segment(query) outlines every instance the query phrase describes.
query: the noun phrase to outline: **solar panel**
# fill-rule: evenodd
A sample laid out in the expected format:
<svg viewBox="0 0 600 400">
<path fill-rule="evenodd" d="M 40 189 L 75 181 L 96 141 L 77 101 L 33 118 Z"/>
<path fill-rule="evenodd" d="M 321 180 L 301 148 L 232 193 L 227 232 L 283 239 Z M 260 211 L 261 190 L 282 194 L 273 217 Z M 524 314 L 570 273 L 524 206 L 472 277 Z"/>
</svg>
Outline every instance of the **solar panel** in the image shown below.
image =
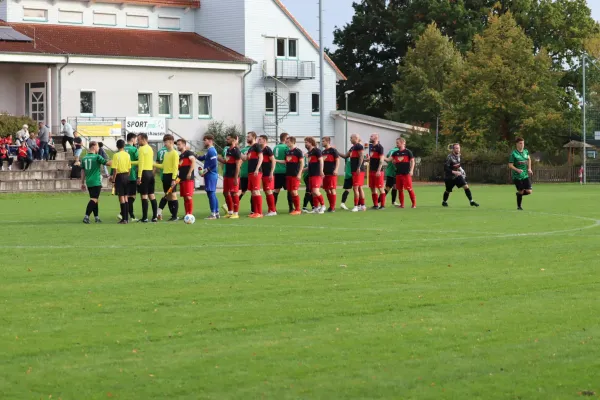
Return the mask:
<svg viewBox="0 0 600 400">
<path fill-rule="evenodd" d="M 0 27 L 0 41 L 11 42 L 32 42 L 33 40 L 27 36 L 20 33 L 10 27 Z"/>
</svg>

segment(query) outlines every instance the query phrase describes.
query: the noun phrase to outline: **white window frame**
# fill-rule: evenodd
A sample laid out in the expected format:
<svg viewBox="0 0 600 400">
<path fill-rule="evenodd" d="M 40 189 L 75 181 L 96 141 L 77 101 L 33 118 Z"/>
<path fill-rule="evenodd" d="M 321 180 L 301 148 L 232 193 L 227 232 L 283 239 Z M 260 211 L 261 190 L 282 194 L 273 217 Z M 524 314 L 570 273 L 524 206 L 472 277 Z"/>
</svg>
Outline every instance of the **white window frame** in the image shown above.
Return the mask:
<svg viewBox="0 0 600 400">
<path fill-rule="evenodd" d="M 93 15 L 93 19 L 92 21 L 93 25 L 100 26 L 117 26 L 118 22 L 118 17 L 116 13 L 108 12 L 94 11 Z M 108 23 L 96 22 L 96 17 L 97 15 L 108 16 L 114 17 L 114 23 Z"/>
<path fill-rule="evenodd" d="M 153 115 L 153 92 L 149 91 L 138 91 L 137 95 L 138 95 L 136 108 L 138 112 L 138 116 L 143 117 L 149 117 Z M 149 113 L 147 114 L 140 114 L 139 111 L 139 95 L 147 95 L 149 96 L 149 100 L 148 109 Z"/>
<path fill-rule="evenodd" d="M 290 110 L 289 115 L 295 116 L 299 115 L 299 111 L 300 107 L 299 108 L 300 102 L 300 97 L 298 92 L 290 92 L 289 95 L 289 99 L 288 101 L 290 106 Z M 291 101 L 292 95 L 295 95 L 296 99 L 296 111 L 291 111 Z"/>
<path fill-rule="evenodd" d="M 273 92 L 265 91 L 265 105 L 264 107 L 265 115 L 273 115 L 275 110 L 276 104 L 276 100 L 275 95 Z M 268 111 L 267 106 L 267 97 L 270 93 L 273 99 L 273 107 L 271 111 Z"/>
<path fill-rule="evenodd" d="M 299 40 L 295 38 L 288 38 L 286 41 L 287 46 L 286 47 L 286 55 L 288 59 L 297 60 L 299 57 Z M 296 55 L 294 56 L 290 56 L 289 53 L 289 45 L 291 41 L 295 41 L 296 43 Z"/>
<path fill-rule="evenodd" d="M 275 39 L 275 55 L 277 59 L 285 59 L 287 56 L 287 38 L 277 37 Z M 284 46 L 284 53 L 283 55 L 279 55 L 278 53 L 279 47 L 279 41 L 282 40 L 283 40 Z"/>
<path fill-rule="evenodd" d="M 47 8 L 29 7 L 23 7 L 23 21 L 49 22 L 48 21 L 48 15 L 49 11 Z M 28 17 L 24 14 L 26 14 L 26 10 L 39 11 L 43 11 L 44 13 L 44 17 Z"/>
<path fill-rule="evenodd" d="M 61 23 L 78 25 L 82 25 L 84 22 L 84 18 L 83 11 L 74 10 L 66 9 L 59 9 L 58 12 L 58 22 Z M 80 18 L 80 21 L 74 21 L 67 19 L 64 18 L 65 13 L 75 14 L 79 14 Z"/>
<path fill-rule="evenodd" d="M 178 115 L 180 119 L 189 119 L 193 118 L 194 106 L 193 97 L 194 97 L 192 92 L 179 92 L 178 95 Z M 188 108 L 189 106 L 189 113 L 187 114 L 182 114 L 181 111 L 181 97 L 182 97 L 184 96 L 188 97 L 189 101 Z"/>
<path fill-rule="evenodd" d="M 150 24 L 150 16 L 148 15 L 131 13 L 127 13 L 126 16 L 126 27 L 133 28 L 149 28 Z M 142 25 L 137 25 L 133 24 L 133 25 L 129 23 L 129 17 L 139 17 L 146 18 L 147 22 L 146 26 Z"/>
<path fill-rule="evenodd" d="M 157 23 L 158 29 L 165 30 L 174 30 L 176 31 L 181 30 L 181 19 L 180 17 L 165 15 L 159 15 L 157 19 Z M 169 27 L 161 26 L 161 20 L 177 20 L 177 27 Z"/>
<path fill-rule="evenodd" d="M 313 92 L 311 95 L 311 114 L 314 115 L 320 115 L 321 109 L 320 111 L 320 93 L 316 92 Z M 319 96 L 319 111 L 315 112 L 314 110 L 313 112 L 313 99 L 314 95 L 315 95 Z"/>
<path fill-rule="evenodd" d="M 94 117 L 96 113 L 96 90 L 94 89 L 80 89 L 80 108 L 79 115 L 83 117 Z M 81 109 L 81 94 L 83 93 L 92 93 L 92 113 L 83 113 Z"/>
<path fill-rule="evenodd" d="M 197 106 L 199 107 L 200 106 L 200 97 L 207 97 L 208 99 L 208 103 L 209 113 L 207 114 L 202 114 L 201 115 L 200 110 L 198 107 L 198 119 L 212 119 L 213 106 L 212 105 L 212 94 L 210 93 L 198 93 L 197 98 L 198 98 L 198 102 Z"/>
<path fill-rule="evenodd" d="M 171 118 L 173 117 L 173 94 L 170 92 L 159 92 L 158 97 L 158 116 L 162 117 Z M 163 96 L 167 96 L 169 99 L 169 113 L 167 114 L 162 114 L 160 108 L 160 98 Z"/>
</svg>

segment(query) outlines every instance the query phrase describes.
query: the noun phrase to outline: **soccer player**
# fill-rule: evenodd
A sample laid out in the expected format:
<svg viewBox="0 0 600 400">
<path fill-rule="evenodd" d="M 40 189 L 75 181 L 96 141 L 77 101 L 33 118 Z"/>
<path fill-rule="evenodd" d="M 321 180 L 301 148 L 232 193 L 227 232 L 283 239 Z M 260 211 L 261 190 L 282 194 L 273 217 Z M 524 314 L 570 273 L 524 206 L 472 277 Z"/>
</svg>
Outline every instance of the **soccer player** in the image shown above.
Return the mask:
<svg viewBox="0 0 600 400">
<path fill-rule="evenodd" d="M 343 188 L 344 190 L 342 196 L 341 208 L 345 210 L 349 210 L 345 203 L 348 197 L 350 192 L 353 188 L 352 184 L 352 180 L 351 163 L 349 159 L 345 159 L 345 170 Z M 345 157 L 340 154 L 341 159 Z"/>
<path fill-rule="evenodd" d="M 319 189 L 323 186 L 323 178 L 325 177 L 324 170 L 324 160 L 322 152 L 317 146 L 315 139 L 309 136 L 304 139 L 306 149 L 307 149 L 309 184 L 312 195 L 314 212 L 321 214 L 324 214 L 325 210 L 325 206 L 324 199 Z"/>
<path fill-rule="evenodd" d="M 385 207 L 385 196 L 384 189 L 385 185 L 383 169 L 383 160 L 385 156 L 384 149 L 379 140 L 379 134 L 373 133 L 370 137 L 369 177 L 369 187 L 371 190 L 373 205 L 373 210 L 384 209 Z"/>
<path fill-rule="evenodd" d="M 303 201 L 302 212 L 307 213 L 312 213 L 316 211 L 314 205 L 313 201 L 312 192 L 310 188 L 309 174 L 308 169 L 308 158 L 306 154 L 304 154 L 303 159 L 304 163 L 304 167 L 302 171 L 302 175 L 301 178 L 305 185 L 305 193 Z M 310 212 L 307 207 L 310 202 L 311 208 Z"/>
<path fill-rule="evenodd" d="M 386 197 L 391 189 L 391 195 L 392 205 L 399 206 L 400 204 L 396 202 L 397 195 L 396 182 L 396 168 L 393 162 L 388 162 L 385 173 L 386 179 L 386 184 L 385 191 L 382 197 Z M 399 149 L 395 147 L 389 151 L 385 159 L 390 159 L 393 153 Z"/>
<path fill-rule="evenodd" d="M 177 139 L 177 148 L 180 153 L 179 160 L 179 169 L 178 173 L 180 181 L 180 194 L 184 201 L 185 215 L 193 215 L 193 198 L 195 187 L 194 172 L 196 168 L 196 161 L 195 154 L 188 148 L 187 141 L 183 139 Z M 175 182 L 173 182 L 171 186 L 175 186 Z"/>
<path fill-rule="evenodd" d="M 86 212 L 82 223 L 89 224 L 90 222 L 89 216 L 93 212 L 96 224 L 102 222 L 99 217 L 99 209 L 98 204 L 99 198 L 102 188 L 101 166 L 106 165 L 111 165 L 112 163 L 106 160 L 97 154 L 98 150 L 97 142 L 93 141 L 89 143 L 89 149 L 87 155 L 81 159 L 82 170 L 81 183 L 82 190 L 85 191 L 87 186 L 90 199 L 86 208 Z"/>
<path fill-rule="evenodd" d="M 242 154 L 242 159 L 247 161 L 248 184 L 248 188 L 251 192 L 251 211 L 250 218 L 263 218 L 262 207 L 261 185 L 262 181 L 262 166 L 264 158 L 263 153 L 263 148 L 260 144 L 256 142 L 256 133 L 250 132 L 247 137 L 252 139 L 252 144 L 246 154 Z"/>
<path fill-rule="evenodd" d="M 400 201 L 400 208 L 404 208 L 404 189 L 408 191 L 411 201 L 413 210 L 416 206 L 416 197 L 412 185 L 412 179 L 415 163 L 414 157 L 412 152 L 406 148 L 406 141 L 403 137 L 396 140 L 396 145 L 399 149 L 394 152 L 390 158 L 386 159 L 387 162 L 393 162 L 396 167 L 396 186 L 399 193 Z"/>
<path fill-rule="evenodd" d="M 203 139 L 203 143 L 207 153 L 201 156 L 196 156 L 197 160 L 204 162 L 204 166 L 200 173 L 204 179 L 204 184 L 209 202 L 209 206 L 211 211 L 211 215 L 204 219 L 209 220 L 215 220 L 220 218 L 219 209 L 219 205 L 216 193 L 218 177 L 218 157 L 217 152 L 214 146 L 214 136 L 210 134 L 206 134 Z"/>
<path fill-rule="evenodd" d="M 443 197 L 443 206 L 448 208 L 448 199 L 454 187 L 463 188 L 471 206 L 479 207 L 479 204 L 473 200 L 471 191 L 466 180 L 466 175 L 464 171 L 461 167 L 461 149 L 460 144 L 457 143 L 453 145 L 453 150 L 448 156 L 444 165 L 445 177 L 445 186 L 446 188 Z"/>
<path fill-rule="evenodd" d="M 329 204 L 328 212 L 335 212 L 337 197 L 337 176 L 339 167 L 340 159 L 338 151 L 333 147 L 331 145 L 331 137 L 323 137 L 323 143 L 324 149 L 322 152 L 324 161 L 323 170 L 324 173 L 323 188 L 326 192 Z"/>
<path fill-rule="evenodd" d="M 248 162 L 246 158 L 246 161 L 243 161 L 240 172 L 240 181 L 239 196 L 240 202 L 248 189 L 248 185 L 249 181 L 248 176 Z M 240 149 L 242 156 L 246 155 L 252 146 L 256 143 L 257 137 L 256 132 L 248 132 L 246 139 L 246 146 Z M 251 197 L 251 216 L 254 212 L 254 205 Z M 241 159 L 244 160 L 244 158 Z"/>
<path fill-rule="evenodd" d="M 166 134 L 163 138 L 163 142 L 164 146 L 157 155 L 157 162 L 153 165 L 161 170 L 160 174 L 164 193 L 167 194 L 171 190 L 170 194 L 162 198 L 159 204 L 157 212 L 157 220 L 163 220 L 162 214 L 164 207 L 168 204 L 171 214 L 170 223 L 178 220 L 178 213 L 179 203 L 177 199 L 175 183 L 178 174 L 180 161 L 178 152 L 175 148 L 174 136 L 170 134 Z"/>
<path fill-rule="evenodd" d="M 125 140 L 119 139 L 116 144 L 117 146 L 118 152 L 113 155 L 112 162 L 113 179 L 115 190 L 115 194 L 119 197 L 120 207 L 120 215 L 123 217 L 119 223 L 120 224 L 128 224 L 128 187 L 130 172 L 131 168 L 132 168 L 130 156 L 125 150 Z"/>
<path fill-rule="evenodd" d="M 275 167 L 274 175 L 275 181 L 275 186 L 274 195 L 276 205 L 279 194 L 282 189 L 286 190 L 286 168 L 285 163 L 276 162 Z M 287 133 L 282 133 L 280 136 L 280 143 L 275 146 L 273 150 L 275 160 L 280 161 L 285 161 L 288 149 L 287 139 L 290 135 Z M 293 204 L 291 194 L 288 190 L 287 195 L 288 204 L 290 213 L 293 211 Z"/>
<path fill-rule="evenodd" d="M 262 181 L 263 189 L 265 193 L 268 207 L 268 211 L 267 216 L 269 217 L 277 215 L 276 203 L 274 193 L 274 184 L 275 186 L 274 172 L 276 163 L 274 153 L 268 145 L 268 136 L 262 134 L 259 138 L 259 143 L 262 148 L 263 157 L 262 168 Z"/>
<path fill-rule="evenodd" d="M 238 135 L 231 133 L 226 138 L 228 147 L 227 152 L 225 157 L 219 156 L 218 160 L 225 165 L 223 176 L 223 192 L 228 208 L 228 213 L 225 218 L 239 219 L 239 177 L 242 161 L 241 156 L 241 152 L 238 146 Z"/>
<path fill-rule="evenodd" d="M 138 220 L 135 218 L 134 209 L 134 203 L 136 199 L 138 188 L 137 183 L 138 167 L 133 163 L 137 164 L 138 158 L 138 150 L 136 146 L 137 140 L 137 135 L 134 133 L 129 133 L 127 136 L 127 143 L 125 147 L 125 151 L 130 155 L 130 159 L 132 163 L 128 184 L 128 206 L 129 218 L 134 222 Z"/>
<path fill-rule="evenodd" d="M 143 215 L 140 222 L 144 223 L 148 223 L 148 206 L 150 201 L 152 208 L 152 222 L 157 222 L 158 205 L 155 196 L 154 158 L 153 150 L 148 143 L 148 138 L 146 133 L 140 133 L 137 138 L 139 146 L 138 151 L 138 176 L 137 181 L 142 199 L 142 209 Z"/>
<path fill-rule="evenodd" d="M 302 213 L 300 209 L 300 198 L 298 193 L 303 167 L 304 169 L 304 157 L 301 150 L 296 147 L 296 138 L 291 136 L 287 138 L 288 151 L 286 153 L 285 161 L 277 160 L 277 163 L 285 163 L 286 167 L 286 189 L 291 192 L 294 208 L 290 213 L 290 215 L 299 215 Z"/>
<path fill-rule="evenodd" d="M 531 160 L 528 150 L 525 147 L 525 143 L 523 138 L 517 136 L 516 141 L 516 149 L 511 154 L 509 158 L 509 167 L 512 171 L 512 178 L 517 190 L 516 196 L 517 198 L 517 210 L 523 210 L 522 203 L 523 196 L 527 196 L 532 194 L 532 185 L 530 177 L 533 175 Z"/>
<path fill-rule="evenodd" d="M 358 134 L 351 134 L 351 140 L 352 146 L 347 154 L 341 157 L 350 159 L 350 165 L 352 176 L 352 183 L 354 194 L 354 207 L 351 212 L 366 211 L 365 202 L 365 197 L 363 188 L 365 175 L 364 162 L 364 147 Z"/>
</svg>

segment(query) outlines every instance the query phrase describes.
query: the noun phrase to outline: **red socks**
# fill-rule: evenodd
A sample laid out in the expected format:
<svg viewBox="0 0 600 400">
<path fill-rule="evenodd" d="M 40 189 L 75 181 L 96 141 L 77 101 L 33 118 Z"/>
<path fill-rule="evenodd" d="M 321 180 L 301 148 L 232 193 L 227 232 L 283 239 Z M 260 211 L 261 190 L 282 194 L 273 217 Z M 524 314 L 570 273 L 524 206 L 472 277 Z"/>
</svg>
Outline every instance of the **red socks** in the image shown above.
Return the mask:
<svg viewBox="0 0 600 400">
<path fill-rule="evenodd" d="M 376 193 L 372 193 L 372 198 L 373 204 L 376 208 L 378 206 L 379 202 L 379 197 Z"/>
<path fill-rule="evenodd" d="M 404 205 L 405 200 L 404 191 L 402 190 L 398 190 L 399 198 L 401 207 L 405 206 Z"/>
<path fill-rule="evenodd" d="M 232 211 L 235 213 L 239 212 L 239 208 L 240 202 L 239 195 L 236 193 L 231 196 L 232 198 Z"/>
<path fill-rule="evenodd" d="M 276 210 L 275 199 L 274 194 L 267 194 L 266 198 L 269 212 L 276 212 Z"/>
<path fill-rule="evenodd" d="M 359 204 L 359 199 L 358 197 L 354 197 L 354 205 L 356 208 Z"/>
<path fill-rule="evenodd" d="M 294 196 L 291 197 L 293 197 L 293 201 L 294 205 L 296 211 L 300 211 L 300 196 L 298 195 Z"/>
<path fill-rule="evenodd" d="M 331 210 L 335 210 L 336 206 L 337 196 L 336 194 L 328 194 L 328 198 Z"/>
<path fill-rule="evenodd" d="M 412 206 L 416 206 L 416 196 L 414 191 L 410 189 L 409 194 L 411 200 Z"/>
<path fill-rule="evenodd" d="M 380 205 L 381 207 L 385 207 L 386 199 L 386 195 L 385 193 L 381 193 L 379 200 L 380 201 Z"/>
<path fill-rule="evenodd" d="M 252 196 L 253 210 L 253 212 L 258 214 L 262 214 L 262 206 L 263 208 L 262 200 L 262 196 L 258 195 L 260 196 Z"/>
<path fill-rule="evenodd" d="M 193 214 L 193 199 L 184 198 L 184 206 L 186 215 L 191 214 Z"/>
</svg>

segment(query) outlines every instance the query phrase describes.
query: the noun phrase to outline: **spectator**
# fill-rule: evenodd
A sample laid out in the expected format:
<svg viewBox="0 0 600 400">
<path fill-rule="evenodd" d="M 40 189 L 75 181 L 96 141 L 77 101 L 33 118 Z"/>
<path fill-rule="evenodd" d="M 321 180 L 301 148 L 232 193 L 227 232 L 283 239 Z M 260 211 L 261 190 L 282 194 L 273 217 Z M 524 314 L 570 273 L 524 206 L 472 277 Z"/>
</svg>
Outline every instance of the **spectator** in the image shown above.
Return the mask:
<svg viewBox="0 0 600 400">
<path fill-rule="evenodd" d="M 16 134 L 16 142 L 17 146 L 21 146 L 21 143 L 26 142 L 30 135 L 28 129 L 28 125 L 24 123 L 21 130 L 19 130 Z"/>
<path fill-rule="evenodd" d="M 30 133 L 30 137 L 29 138 L 26 142 L 26 146 L 28 147 L 29 151 L 28 155 L 30 159 L 39 159 L 39 148 L 34 133 Z"/>
<path fill-rule="evenodd" d="M 65 153 L 67 149 L 66 144 L 68 141 L 70 145 L 74 155 L 75 155 L 74 140 L 74 131 L 72 127 L 66 120 L 67 119 L 62 119 L 61 124 L 62 141 L 62 145 Z"/>
<path fill-rule="evenodd" d="M 98 144 L 99 148 L 98 150 L 98 154 L 106 160 L 111 160 L 109 159 L 107 154 L 103 147 L 103 142 L 99 142 Z M 108 169 L 106 165 L 103 165 L 104 175 L 108 178 L 109 176 Z"/>
<path fill-rule="evenodd" d="M 49 160 L 56 160 L 57 151 L 55 145 L 53 138 L 51 136 L 50 141 L 48 144 L 49 150 Z"/>
<path fill-rule="evenodd" d="M 40 142 L 39 147 L 40 155 L 40 159 L 48 161 L 49 153 L 48 144 L 50 136 L 50 132 L 48 128 L 43 122 L 39 122 L 39 128 L 38 135 Z"/>
<path fill-rule="evenodd" d="M 27 170 L 30 165 L 32 161 L 30 148 L 27 146 L 27 142 L 23 141 L 18 149 L 18 158 L 17 158 L 22 164 L 22 168 L 24 171 Z"/>
<path fill-rule="evenodd" d="M 76 130 L 74 133 L 74 150 L 75 162 L 78 165 L 81 154 L 83 150 L 83 141 L 80 135 Z"/>
<path fill-rule="evenodd" d="M 9 171 L 13 169 L 12 168 L 13 159 L 10 155 L 9 150 L 6 144 L 2 142 L 1 144 L 0 142 L 0 168 L 3 172 L 4 168 L 4 162 L 7 162 Z"/>
</svg>

